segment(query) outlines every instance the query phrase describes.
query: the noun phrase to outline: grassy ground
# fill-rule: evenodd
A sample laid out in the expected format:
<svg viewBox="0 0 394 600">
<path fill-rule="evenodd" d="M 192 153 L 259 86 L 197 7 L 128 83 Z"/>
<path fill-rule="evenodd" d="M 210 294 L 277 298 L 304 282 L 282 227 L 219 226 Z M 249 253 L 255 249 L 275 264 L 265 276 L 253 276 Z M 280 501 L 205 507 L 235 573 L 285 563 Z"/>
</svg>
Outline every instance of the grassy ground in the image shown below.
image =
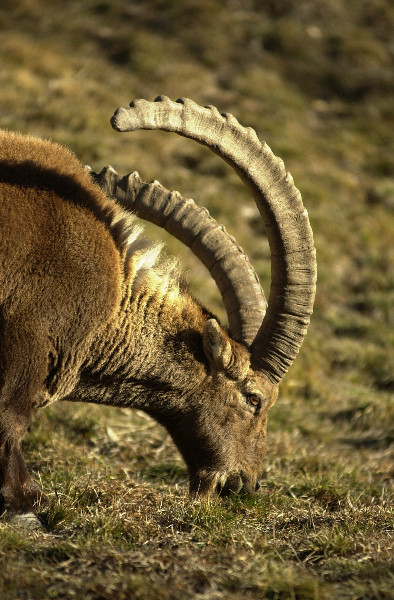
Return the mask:
<svg viewBox="0 0 394 600">
<path fill-rule="evenodd" d="M 46 533 L 24 533 L 0 523 L 0 597 L 6 600 L 43 598 L 136 599 L 230 598 L 311 599 L 392 599 L 393 518 L 392 514 L 394 349 L 394 256 L 393 47 L 394 10 L 390 2 L 381 0 L 318 3 L 313 0 L 258 0 L 116 1 L 5 0 L 0 7 L 0 126 L 55 139 L 72 147 L 81 159 L 97 169 L 109 162 L 122 173 L 138 169 L 144 179 L 155 178 L 208 206 L 248 250 L 268 292 L 269 262 L 265 236 L 249 198 L 234 174 L 206 150 L 178 137 L 145 132 L 117 136 L 107 123 L 114 109 L 136 97 L 187 96 L 235 114 L 243 124 L 252 126 L 285 161 L 302 193 L 312 221 L 318 254 L 319 279 L 315 315 L 301 353 L 282 385 L 280 397 L 270 414 L 269 446 L 262 489 L 254 498 L 217 500 L 208 505 L 188 500 L 186 469 L 165 432 L 142 414 L 97 407 L 57 405 L 36 414 L 24 449 L 29 466 L 50 497 L 50 508 L 40 510 Z M 221 315 L 217 294 L 202 268 L 170 239 L 169 250 L 181 254 L 194 291 Z M 151 235 L 164 235 L 149 226 Z"/>
</svg>

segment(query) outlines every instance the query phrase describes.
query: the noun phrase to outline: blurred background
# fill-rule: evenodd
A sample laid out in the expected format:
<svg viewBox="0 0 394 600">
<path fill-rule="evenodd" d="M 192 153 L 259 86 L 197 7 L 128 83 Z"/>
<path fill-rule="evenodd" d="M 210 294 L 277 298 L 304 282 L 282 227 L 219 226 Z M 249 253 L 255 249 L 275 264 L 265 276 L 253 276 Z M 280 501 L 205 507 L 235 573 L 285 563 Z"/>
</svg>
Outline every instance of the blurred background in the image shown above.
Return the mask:
<svg viewBox="0 0 394 600">
<path fill-rule="evenodd" d="M 155 178 L 206 206 L 248 252 L 269 294 L 269 253 L 264 230 L 246 190 L 231 169 L 203 147 L 173 135 L 147 132 L 116 134 L 108 123 L 115 108 L 141 96 L 151 99 L 162 93 L 175 99 L 186 95 L 201 104 L 215 104 L 221 111 L 233 113 L 244 126 L 252 126 L 284 161 L 301 191 L 314 229 L 318 260 L 318 290 L 315 312 L 307 339 L 282 388 L 282 405 L 293 407 L 306 402 L 312 413 L 330 414 L 332 428 L 337 427 L 337 415 L 348 414 L 348 434 L 367 437 L 372 445 L 387 447 L 394 438 L 390 423 L 394 385 L 394 97 L 394 4 L 387 0 L 264 0 L 142 0 L 3 0 L 0 9 L 0 126 L 48 138 L 70 146 L 82 161 L 97 170 L 109 163 L 123 174 L 137 169 L 145 180 Z M 222 317 L 218 296 L 205 271 L 179 244 L 169 240 L 169 251 L 181 255 L 195 294 Z M 281 414 L 273 412 L 273 431 L 284 426 Z M 294 421 L 308 422 L 308 412 L 293 414 Z M 148 232 L 155 237 L 165 235 L 148 227 Z"/>
</svg>

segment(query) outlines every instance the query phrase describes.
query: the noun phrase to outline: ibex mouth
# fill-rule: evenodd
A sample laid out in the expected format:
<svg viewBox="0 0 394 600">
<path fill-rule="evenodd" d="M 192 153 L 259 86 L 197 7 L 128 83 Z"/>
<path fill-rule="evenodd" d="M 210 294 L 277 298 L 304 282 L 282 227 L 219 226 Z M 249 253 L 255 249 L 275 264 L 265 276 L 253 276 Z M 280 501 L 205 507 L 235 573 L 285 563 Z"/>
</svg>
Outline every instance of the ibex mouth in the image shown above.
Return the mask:
<svg viewBox="0 0 394 600">
<path fill-rule="evenodd" d="M 227 477 L 224 483 L 218 482 L 216 486 L 216 490 L 217 494 L 221 497 L 226 497 L 232 494 L 252 494 L 258 491 L 260 487 L 260 483 L 257 481 L 252 483 L 251 479 L 242 473 L 240 474 L 233 474 Z"/>
<path fill-rule="evenodd" d="M 227 497 L 234 494 L 253 494 L 260 488 L 260 484 L 243 473 L 222 473 L 218 472 L 214 473 L 200 470 L 195 476 L 190 478 L 190 493 L 195 496 L 206 497 L 216 494 L 222 497 Z"/>
<path fill-rule="evenodd" d="M 218 482 L 216 486 L 216 493 L 221 497 L 226 497 L 232 494 L 238 494 L 242 491 L 244 487 L 244 483 L 240 474 L 232 474 L 225 479 L 224 483 L 221 481 Z"/>
</svg>

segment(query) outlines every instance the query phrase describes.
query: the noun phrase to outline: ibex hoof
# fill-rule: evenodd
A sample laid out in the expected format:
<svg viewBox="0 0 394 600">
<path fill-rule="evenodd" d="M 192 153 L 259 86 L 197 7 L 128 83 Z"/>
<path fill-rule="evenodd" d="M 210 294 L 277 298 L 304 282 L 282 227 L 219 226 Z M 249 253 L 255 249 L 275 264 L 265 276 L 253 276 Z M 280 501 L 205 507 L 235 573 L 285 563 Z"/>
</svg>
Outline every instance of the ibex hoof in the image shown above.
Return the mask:
<svg viewBox="0 0 394 600">
<path fill-rule="evenodd" d="M 30 530 L 42 530 L 43 526 L 37 516 L 32 512 L 17 514 L 12 514 L 8 516 L 7 521 L 9 524 L 14 525 L 23 529 Z"/>
</svg>

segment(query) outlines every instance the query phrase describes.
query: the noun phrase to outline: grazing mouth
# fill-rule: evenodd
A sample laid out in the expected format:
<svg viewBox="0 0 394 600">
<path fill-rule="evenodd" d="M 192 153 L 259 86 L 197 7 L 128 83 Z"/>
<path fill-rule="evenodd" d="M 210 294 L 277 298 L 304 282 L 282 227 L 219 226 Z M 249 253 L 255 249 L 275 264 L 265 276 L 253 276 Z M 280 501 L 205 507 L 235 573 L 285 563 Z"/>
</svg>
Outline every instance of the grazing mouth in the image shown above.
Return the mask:
<svg viewBox="0 0 394 600">
<path fill-rule="evenodd" d="M 192 496 L 209 497 L 213 495 L 217 495 L 221 497 L 227 497 L 233 494 L 254 494 L 260 487 L 259 482 L 248 477 L 243 473 L 212 472 L 204 470 L 199 470 L 195 475 L 190 478 L 190 492 Z"/>
<path fill-rule="evenodd" d="M 221 497 L 226 497 L 232 494 L 239 494 L 244 488 L 244 483 L 240 474 L 234 474 L 229 476 L 228 476 L 224 482 L 219 481 L 216 486 L 216 493 Z"/>
</svg>

